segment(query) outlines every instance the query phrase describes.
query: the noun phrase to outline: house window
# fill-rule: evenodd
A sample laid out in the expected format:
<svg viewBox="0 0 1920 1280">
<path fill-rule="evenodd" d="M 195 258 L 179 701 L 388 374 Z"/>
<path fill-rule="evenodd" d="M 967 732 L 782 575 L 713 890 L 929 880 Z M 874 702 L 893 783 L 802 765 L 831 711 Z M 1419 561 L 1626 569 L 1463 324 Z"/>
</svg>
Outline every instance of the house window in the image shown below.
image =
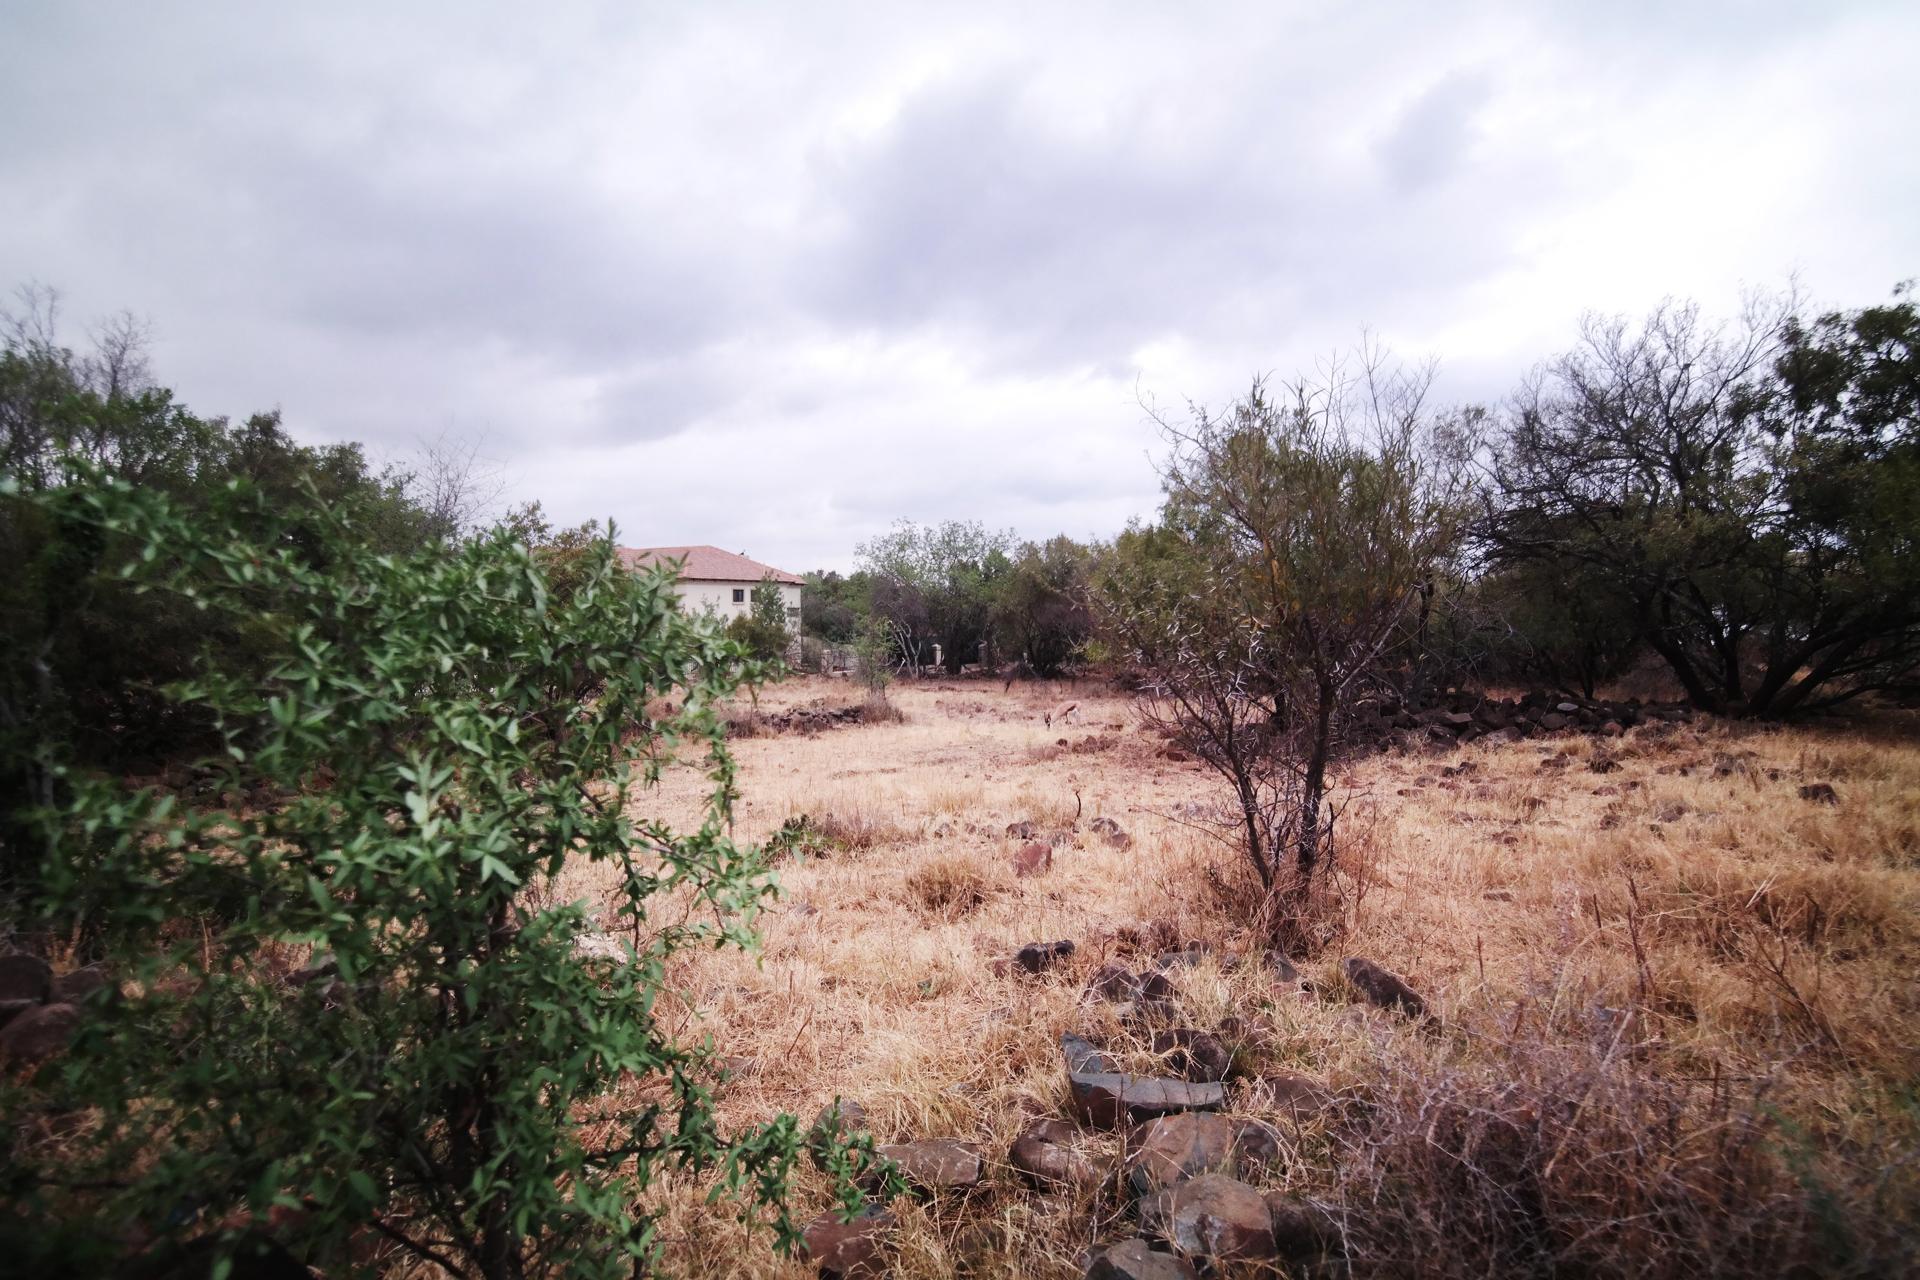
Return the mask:
<svg viewBox="0 0 1920 1280">
<path fill-rule="evenodd" d="M 732 590 L 732 602 L 736 604 L 744 603 L 746 599 L 746 589 L 736 588 Z"/>
</svg>

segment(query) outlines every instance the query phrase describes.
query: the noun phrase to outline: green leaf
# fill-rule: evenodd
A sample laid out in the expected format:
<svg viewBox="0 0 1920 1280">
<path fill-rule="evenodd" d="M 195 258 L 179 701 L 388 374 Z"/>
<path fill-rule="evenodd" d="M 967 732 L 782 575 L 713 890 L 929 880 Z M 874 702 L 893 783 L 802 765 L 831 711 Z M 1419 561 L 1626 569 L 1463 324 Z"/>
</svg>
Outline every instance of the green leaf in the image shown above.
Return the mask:
<svg viewBox="0 0 1920 1280">
<path fill-rule="evenodd" d="M 208 655 L 170 688 L 191 719 L 214 726 L 231 755 L 220 785 L 245 801 L 202 814 L 191 797 L 169 809 L 81 771 L 64 784 L 59 834 L 78 855 L 47 899 L 52 920 L 106 940 L 107 960 L 165 998 L 123 1006 L 140 1035 L 89 1035 L 33 1085 L 106 1120 L 88 1149 L 63 1152 L 60 1178 L 126 1185 L 102 1196 L 125 1221 L 187 1205 L 206 1224 L 257 1218 L 269 1204 L 311 1207 L 300 1232 L 317 1257 L 348 1257 L 369 1204 L 393 1208 L 438 1242 L 478 1240 L 480 1199 L 508 1204 L 513 1247 L 596 1276 L 658 1251 L 647 1190 L 678 1169 L 737 1167 L 727 1184 L 749 1217 L 780 1220 L 795 1144 L 791 1128 L 721 1133 L 703 1089 L 668 1090 L 612 1133 L 580 1120 L 617 1103 L 620 1073 L 674 1080 L 689 1053 L 654 1016 L 676 948 L 750 940 L 744 919 L 655 933 L 641 961 L 596 972 L 575 962 L 581 909 L 539 905 L 572 896 L 575 867 L 598 862 L 618 873 L 613 896 L 643 922 L 654 895 L 684 886 L 705 912 L 731 913 L 764 893 L 766 868 L 719 836 L 734 772 L 716 740 L 706 824 L 689 832 L 650 822 L 642 864 L 626 809 L 629 759 L 658 760 L 666 745 L 638 712 L 662 695 L 696 709 L 685 721 L 697 742 L 743 671 L 729 649 L 675 610 L 670 579 L 626 573 L 604 533 L 533 550 L 505 535 L 399 552 L 367 544 L 371 523 L 350 503 L 251 502 L 243 486 L 210 511 L 174 512 L 163 492 L 94 493 L 126 561 L 149 546 L 151 599 L 188 619 L 199 604 L 250 649 Z M 471 1156 L 454 1187 L 433 1146 L 457 1131 Z M 464 1243 L 447 1246 L 462 1267 L 483 1270 Z"/>
</svg>

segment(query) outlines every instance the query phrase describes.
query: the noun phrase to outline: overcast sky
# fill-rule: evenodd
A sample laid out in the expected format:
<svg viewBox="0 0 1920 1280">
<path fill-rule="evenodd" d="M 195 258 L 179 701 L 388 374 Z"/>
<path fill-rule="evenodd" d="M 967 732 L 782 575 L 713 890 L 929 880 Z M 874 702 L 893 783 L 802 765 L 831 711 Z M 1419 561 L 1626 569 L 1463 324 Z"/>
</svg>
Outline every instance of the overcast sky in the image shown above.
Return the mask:
<svg viewBox="0 0 1920 1280">
<path fill-rule="evenodd" d="M 1640 312 L 1670 293 L 1729 310 L 1745 287 L 1799 286 L 1820 305 L 1865 306 L 1920 269 L 1920 4 L 1251 4 L 483 5 L 42 4 L 0 0 L 0 286 L 35 280 L 61 289 L 73 339 L 91 319 L 125 307 L 153 322 L 156 373 L 198 412 L 237 415 L 277 406 L 301 439 L 359 439 L 394 460 L 444 431 L 481 437 L 517 499 L 539 498 L 558 521 L 613 517 L 628 544 L 713 543 L 789 569 L 851 566 L 854 545 L 899 518 L 974 518 L 1028 535 L 1107 535 L 1156 506 L 1155 443 L 1138 399 L 1223 401 L 1258 371 L 1288 375 L 1370 330 L 1409 358 L 1439 357 L 1448 399 L 1497 397 L 1535 360 L 1567 345 L 1581 310 Z"/>
</svg>

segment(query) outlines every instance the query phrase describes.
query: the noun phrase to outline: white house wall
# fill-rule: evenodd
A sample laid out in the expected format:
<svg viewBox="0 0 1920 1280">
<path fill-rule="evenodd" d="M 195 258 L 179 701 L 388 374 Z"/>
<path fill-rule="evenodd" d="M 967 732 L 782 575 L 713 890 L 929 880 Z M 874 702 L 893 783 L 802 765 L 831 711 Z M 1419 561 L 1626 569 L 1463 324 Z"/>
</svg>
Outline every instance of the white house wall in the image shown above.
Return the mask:
<svg viewBox="0 0 1920 1280">
<path fill-rule="evenodd" d="M 710 609 L 724 621 L 750 614 L 754 583 L 692 579 L 681 579 L 675 585 L 684 609 L 697 613 Z M 788 629 L 797 631 L 800 621 L 801 587 L 796 584 L 778 584 L 787 614 Z M 739 602 L 734 599 L 735 591 L 741 594 Z"/>
</svg>

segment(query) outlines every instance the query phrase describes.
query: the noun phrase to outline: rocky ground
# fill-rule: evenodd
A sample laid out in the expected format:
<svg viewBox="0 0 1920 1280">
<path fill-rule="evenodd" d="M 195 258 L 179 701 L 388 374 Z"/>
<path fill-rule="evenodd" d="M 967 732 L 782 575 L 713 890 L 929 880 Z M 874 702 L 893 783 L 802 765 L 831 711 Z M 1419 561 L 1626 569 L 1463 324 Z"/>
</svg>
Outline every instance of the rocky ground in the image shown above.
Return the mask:
<svg viewBox="0 0 1920 1280">
<path fill-rule="evenodd" d="M 824 1178 L 803 1169 L 795 1210 L 810 1218 L 809 1257 L 781 1260 L 704 1206 L 695 1186 L 668 1191 L 671 1262 L 680 1275 L 1173 1276 L 1201 1273 L 1484 1274 L 1493 1269 L 1668 1274 L 1883 1270 L 1912 1245 L 1916 1119 L 1901 1090 L 1920 1074 L 1915 865 L 1920 856 L 1920 749 L 1873 729 L 1749 730 L 1648 715 L 1631 724 L 1528 706 L 1524 733 L 1422 734 L 1419 748 L 1371 756 L 1341 780 L 1340 930 L 1320 956 L 1277 957 L 1243 929 L 1248 897 L 1217 784 L 1136 722 L 1126 697 L 1093 688 L 928 682 L 894 690 L 903 722 L 849 724 L 816 712 L 860 700 L 844 683 L 815 680 L 783 684 L 761 699 L 762 718 L 798 728 L 741 739 L 741 837 L 783 836 L 783 900 L 764 920 L 762 954 L 689 956 L 679 970 L 686 1034 L 710 1034 L 726 1066 L 719 1092 L 727 1121 L 843 1117 L 876 1135 L 915 1189 L 847 1224 L 827 1213 Z M 700 782 L 689 773 L 643 800 L 647 812 L 689 818 Z"/>
<path fill-rule="evenodd" d="M 783 896 L 762 919 L 760 952 L 682 954 L 672 975 L 674 1034 L 713 1040 L 715 1089 L 728 1125 L 796 1114 L 816 1129 L 869 1132 L 906 1178 L 907 1195 L 870 1198 L 852 1222 L 830 1211 L 824 1171 L 801 1167 L 792 1209 L 808 1228 L 796 1258 L 713 1210 L 696 1181 L 657 1189 L 674 1274 L 1137 1277 L 1212 1275 L 1890 1275 L 1914 1270 L 1920 1197 L 1920 993 L 1920 754 L 1909 722 L 1880 718 L 1778 731 L 1695 720 L 1658 704 L 1513 699 L 1378 710 L 1380 749 L 1337 778 L 1339 852 L 1324 947 L 1282 956 L 1246 928 L 1253 896 L 1220 784 L 1109 688 L 931 681 L 895 688 L 892 708 L 871 706 L 843 681 L 791 680 L 731 713 L 741 785 L 737 836 L 777 848 Z M 102 973 L 0 956 L 0 1061 L 41 1062 L 65 1045 Z M 696 820 L 705 780 L 678 766 L 636 808 L 681 823 Z M 588 867 L 559 888 L 591 899 L 607 890 Z"/>
</svg>

